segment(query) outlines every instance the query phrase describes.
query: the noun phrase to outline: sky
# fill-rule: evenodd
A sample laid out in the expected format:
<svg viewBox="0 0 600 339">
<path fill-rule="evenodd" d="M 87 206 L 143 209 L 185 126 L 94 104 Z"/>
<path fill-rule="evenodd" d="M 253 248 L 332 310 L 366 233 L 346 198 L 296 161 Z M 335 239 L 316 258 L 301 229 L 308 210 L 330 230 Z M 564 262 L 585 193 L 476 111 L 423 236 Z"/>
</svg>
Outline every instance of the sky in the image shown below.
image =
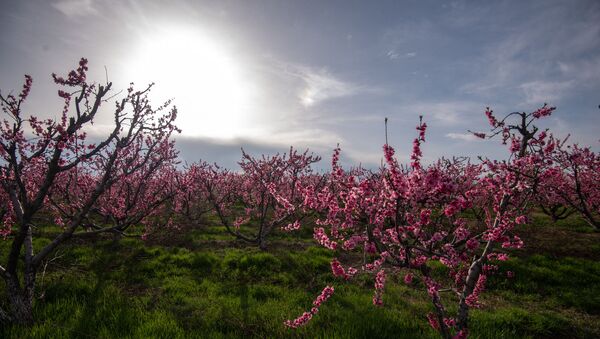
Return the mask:
<svg viewBox="0 0 600 339">
<path fill-rule="evenodd" d="M 151 100 L 157 104 L 172 97 L 179 113 L 177 124 L 183 131 L 176 138 L 182 160 L 189 163 L 202 160 L 234 168 L 241 157 L 240 147 L 255 155 L 307 148 L 324 157 L 321 166 L 327 169 L 332 150 L 340 144 L 344 165 L 379 166 L 385 141 L 384 120 L 388 116 L 388 142 L 395 147 L 400 161 L 408 161 L 420 114 L 429 127 L 423 150 L 425 162 L 444 155 L 506 157 L 506 151 L 497 141 L 477 140 L 466 131 L 486 131 L 485 107 L 490 106 L 498 116 L 515 111 L 532 111 L 546 103 L 558 107 L 554 115 L 539 124 L 557 135 L 598 149 L 600 136 L 600 1 L 555 1 L 223 1 L 81 0 L 19 1 L 1 0 L 0 25 L 0 88 L 3 94 L 21 88 L 24 74 L 32 74 L 35 84 L 25 109 L 34 116 L 58 117 L 62 107 L 49 74 L 62 73 L 73 68 L 81 57 L 89 58 L 89 78 L 99 83 L 112 81 L 115 95 L 132 81 L 139 87 L 155 81 Z M 111 122 L 110 106 L 97 117 L 92 134 L 101 137 Z"/>
</svg>

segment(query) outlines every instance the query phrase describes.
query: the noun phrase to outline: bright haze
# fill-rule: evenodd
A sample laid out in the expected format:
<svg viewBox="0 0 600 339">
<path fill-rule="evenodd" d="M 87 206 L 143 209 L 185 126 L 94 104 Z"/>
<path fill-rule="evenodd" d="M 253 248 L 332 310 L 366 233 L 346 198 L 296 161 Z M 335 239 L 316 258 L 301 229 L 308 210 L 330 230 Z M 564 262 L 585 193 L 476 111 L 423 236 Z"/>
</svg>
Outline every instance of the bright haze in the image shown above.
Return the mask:
<svg viewBox="0 0 600 339">
<path fill-rule="evenodd" d="M 559 108 L 543 125 L 563 137 L 571 133 L 571 141 L 598 147 L 600 135 L 600 1 L 388 1 L 166 1 L 52 0 L 48 1 L 4 1 L 0 17 L 0 87 L 3 93 L 21 88 L 23 74 L 32 74 L 35 85 L 25 110 L 41 117 L 57 117 L 62 106 L 49 74 L 73 68 L 81 56 L 89 59 L 89 79 L 99 82 L 112 81 L 115 94 L 133 81 L 139 87 L 155 81 L 152 99 L 157 104 L 172 97 L 179 111 L 177 124 L 183 131 L 176 139 L 183 161 L 192 162 L 200 159 L 235 168 L 242 147 L 253 154 L 283 152 L 291 146 L 310 149 L 323 156 L 322 167 L 327 168 L 332 148 L 340 144 L 345 165 L 377 166 L 381 162 L 385 117 L 389 118 L 388 138 L 401 160 L 408 158 L 420 114 L 430 127 L 423 149 L 426 161 L 452 155 L 501 157 L 505 155 L 492 141 L 475 140 L 466 130 L 486 130 L 485 107 L 491 106 L 498 116 L 514 111 L 531 111 L 546 103 Z M 109 104 L 95 121 L 93 133 L 102 134 L 111 120 Z"/>
</svg>

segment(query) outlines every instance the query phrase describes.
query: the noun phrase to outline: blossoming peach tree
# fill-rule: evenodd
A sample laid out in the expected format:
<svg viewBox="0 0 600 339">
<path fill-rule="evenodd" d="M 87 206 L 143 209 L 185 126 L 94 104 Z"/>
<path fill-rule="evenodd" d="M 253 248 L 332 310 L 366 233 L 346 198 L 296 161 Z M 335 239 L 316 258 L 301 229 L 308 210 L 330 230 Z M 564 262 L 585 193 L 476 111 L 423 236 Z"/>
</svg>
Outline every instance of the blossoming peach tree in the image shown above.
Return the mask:
<svg viewBox="0 0 600 339">
<path fill-rule="evenodd" d="M 551 113 L 554 108 L 544 107 L 532 113 L 512 113 L 499 122 L 490 109 L 486 111 L 492 127 L 491 134 L 476 133 L 478 137 L 486 138 L 501 134 L 505 143 L 510 143 L 510 158 L 505 161 L 484 160 L 477 165 L 458 159 L 443 159 L 427 166 L 421 163 L 421 145 L 425 140 L 426 123 L 417 125 L 418 137 L 414 140 L 410 166 L 401 166 L 394 156 L 394 149 L 386 144 L 383 148 L 385 164 L 379 172 L 370 174 L 345 171 L 339 164 L 340 148 L 334 150 L 331 174 L 325 188 L 305 190 L 305 205 L 321 215 L 313 236 L 322 246 L 338 252 L 362 252 L 361 256 L 344 255 L 343 258 L 363 257 L 359 262 L 343 262 L 336 258 L 331 261 L 333 275 L 347 281 L 361 273 L 374 275 L 374 305 L 382 305 L 387 275 L 405 274 L 404 282 L 415 286 L 419 280 L 429 295 L 433 311 L 426 316 L 430 324 L 444 338 L 468 336 L 469 310 L 480 306 L 479 295 L 484 291 L 487 277 L 498 270 L 497 262 L 508 259 L 505 249 L 523 247 L 521 239 L 512 233 L 514 225 L 528 222 L 524 212 L 532 195 L 545 159 L 537 152 L 540 146 L 538 128 L 533 125 L 534 121 Z M 328 285 L 313 303 L 314 307 L 297 318 L 284 322 L 288 327 L 295 328 L 306 324 L 318 311 L 319 306 L 333 294 L 334 288 Z M 429 265 L 437 260 L 447 268 L 448 276 L 440 279 Z M 456 312 L 450 313 L 445 305 L 449 302 L 457 303 Z M 483 217 L 474 220 L 465 217 L 470 210 Z M 514 125 L 507 123 L 516 117 L 518 121 Z"/>
<path fill-rule="evenodd" d="M 172 215 L 167 213 L 175 197 L 179 192 L 176 178 L 177 172 L 175 167 L 177 154 L 172 144 L 172 140 L 164 139 L 162 144 L 152 145 L 148 150 L 152 153 L 138 154 L 131 153 L 126 159 L 127 164 L 119 164 L 116 174 L 118 179 L 108 185 L 95 202 L 83 221 L 86 232 L 74 234 L 77 236 L 95 236 L 101 233 L 113 233 L 116 239 L 122 236 L 133 236 L 127 233 L 130 227 L 136 225 L 145 225 L 145 234 L 171 221 Z M 84 205 L 86 199 L 93 190 L 98 179 L 98 169 L 92 166 L 82 167 L 60 174 L 48 195 L 49 208 L 56 216 L 53 223 L 63 226 L 73 220 Z M 136 144 L 132 144 L 131 150 L 139 151 L 143 149 L 141 143 L 145 140 L 139 139 Z M 150 155 L 152 159 L 144 159 Z M 161 225 L 156 224 L 161 221 Z"/>
<path fill-rule="evenodd" d="M 174 122 L 178 110 L 168 102 L 157 107 L 151 105 L 147 96 L 153 85 L 139 91 L 130 86 L 123 98 L 115 103 L 113 118 L 114 125 L 107 135 L 98 142 L 90 141 L 85 130 L 89 128 L 106 102 L 113 83 L 98 85 L 87 81 L 87 59 L 81 59 L 77 69 L 70 71 L 65 78 L 52 74 L 54 82 L 59 86 L 58 95 L 64 103 L 59 119 L 43 119 L 24 115 L 23 106 L 32 88 L 32 78 L 25 75 L 25 84 L 18 95 L 0 93 L 3 118 L 0 127 L 0 209 L 3 221 L 2 232 L 10 248 L 0 268 L 0 275 L 4 280 L 7 299 L 0 310 L 0 319 L 5 322 L 30 323 L 34 320 L 32 311 L 37 273 L 45 260 L 62 244 L 71 238 L 86 234 L 82 227 L 94 209 L 115 215 L 106 204 L 114 204 L 117 199 L 116 195 L 133 187 L 137 177 L 171 162 L 175 155 L 170 137 L 177 129 Z M 54 220 L 47 220 L 46 215 L 53 215 L 60 226 L 60 232 L 47 244 L 34 251 L 33 238 Z M 95 233 L 120 230 L 124 224 L 117 223 L 94 229 Z M 115 207 L 128 214 L 125 201 L 119 201 Z"/>
<path fill-rule="evenodd" d="M 208 191 L 205 185 L 205 180 L 211 176 L 214 167 L 206 162 L 196 162 L 178 171 L 175 180 L 178 191 L 175 195 L 173 202 L 172 211 L 176 220 L 180 227 L 184 225 L 195 227 L 199 227 L 205 222 L 204 217 L 210 212 L 214 210 L 213 206 L 209 200 Z"/>
<path fill-rule="evenodd" d="M 578 145 L 566 145 L 566 140 L 558 141 L 550 136 L 545 143 L 544 151 L 549 159 L 548 164 L 540 180 L 537 200 L 542 210 L 555 220 L 563 219 L 576 212 L 592 227 L 597 231 L 600 230 L 600 156 L 589 147 L 582 147 Z"/>
<path fill-rule="evenodd" d="M 205 171 L 203 176 L 199 177 L 208 198 L 221 222 L 226 228 L 229 233 L 244 241 L 258 245 L 262 249 L 266 248 L 268 235 L 278 228 L 284 231 L 290 231 L 300 228 L 300 222 L 306 215 L 303 206 L 304 198 L 302 194 L 303 188 L 308 181 L 314 183 L 317 176 L 313 176 L 311 165 L 321 159 L 317 156 L 308 153 L 308 150 L 302 153 L 291 148 L 288 153 L 265 156 L 258 158 L 253 157 L 242 150 L 242 159 L 239 163 L 242 171 L 237 173 L 214 166 Z M 241 226 L 245 226 L 250 230 L 243 230 Z"/>
</svg>

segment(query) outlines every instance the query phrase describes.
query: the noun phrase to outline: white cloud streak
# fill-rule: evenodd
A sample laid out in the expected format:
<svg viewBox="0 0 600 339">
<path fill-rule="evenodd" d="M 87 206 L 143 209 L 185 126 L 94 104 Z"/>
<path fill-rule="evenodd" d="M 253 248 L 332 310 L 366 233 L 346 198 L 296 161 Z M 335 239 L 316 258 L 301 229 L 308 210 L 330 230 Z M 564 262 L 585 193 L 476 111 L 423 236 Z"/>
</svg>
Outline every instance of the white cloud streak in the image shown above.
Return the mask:
<svg viewBox="0 0 600 339">
<path fill-rule="evenodd" d="M 475 141 L 480 140 L 472 134 L 470 133 L 447 133 L 446 136 L 447 137 L 451 139 L 472 142 L 470 141 Z"/>
<path fill-rule="evenodd" d="M 566 13 L 575 14 L 576 6 L 550 4 L 537 8 L 537 15 L 530 20 L 516 25 L 511 29 L 511 33 L 487 46 L 484 53 L 472 67 L 485 76 L 464 85 L 460 88 L 464 93 L 481 95 L 489 97 L 496 96 L 503 90 L 516 91 L 525 100 L 519 105 L 524 107 L 545 102 L 551 103 L 574 94 L 578 89 L 600 81 L 599 60 L 596 53 L 600 47 L 600 6 L 590 6 L 585 15 L 577 14 L 581 16 L 578 22 L 565 22 Z M 494 24 L 504 29 L 503 21 Z"/>
<path fill-rule="evenodd" d="M 352 83 L 340 80 L 325 69 L 316 70 L 306 67 L 298 67 L 294 73 L 299 78 L 304 82 L 303 88 L 299 91 L 298 96 L 301 104 L 305 107 L 309 107 L 314 106 L 326 100 L 354 95 L 360 91 L 360 87 Z"/>
<path fill-rule="evenodd" d="M 402 54 L 399 52 L 395 50 L 391 50 L 387 52 L 387 57 L 391 60 L 396 60 L 402 58 L 406 58 L 406 59 L 410 58 L 414 58 L 417 54 L 416 52 L 409 52 Z"/>
<path fill-rule="evenodd" d="M 529 105 L 540 105 L 544 103 L 550 103 L 555 102 L 565 95 L 575 84 L 575 81 L 571 80 L 569 81 L 555 82 L 535 81 L 524 83 L 518 87 L 523 90 L 525 97 L 525 103 Z"/>
<path fill-rule="evenodd" d="M 483 112 L 484 106 L 480 103 L 468 101 L 446 101 L 442 102 L 420 102 L 406 106 L 401 107 L 400 110 L 406 113 L 423 115 L 425 121 L 429 121 L 434 120 L 440 122 L 444 125 L 459 125 L 467 123 L 470 123 L 472 118 Z"/>
<path fill-rule="evenodd" d="M 72 18 L 77 17 L 81 17 L 98 14 L 98 11 L 94 7 L 92 0 L 59 0 L 51 5 L 66 16 Z"/>
</svg>

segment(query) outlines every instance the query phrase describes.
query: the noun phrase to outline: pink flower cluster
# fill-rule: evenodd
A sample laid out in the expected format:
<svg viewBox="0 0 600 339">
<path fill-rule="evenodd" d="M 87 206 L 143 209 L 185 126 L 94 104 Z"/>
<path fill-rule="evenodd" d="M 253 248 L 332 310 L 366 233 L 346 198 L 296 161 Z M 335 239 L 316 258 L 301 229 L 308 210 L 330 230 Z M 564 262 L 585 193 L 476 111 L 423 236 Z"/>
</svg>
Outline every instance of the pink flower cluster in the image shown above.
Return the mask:
<svg viewBox="0 0 600 339">
<path fill-rule="evenodd" d="M 481 274 L 478 279 L 476 283 L 475 287 L 473 291 L 466 299 L 466 303 L 469 307 L 473 307 L 475 308 L 480 307 L 479 301 L 479 297 L 480 293 L 484 291 L 486 280 L 487 282 L 487 276 L 483 274 Z"/>
<path fill-rule="evenodd" d="M 77 70 L 73 70 L 68 73 L 67 79 L 57 76 L 54 72 L 52 75 L 54 82 L 61 85 L 74 87 L 85 83 L 86 77 L 86 73 L 88 69 L 87 62 L 89 61 L 85 58 L 81 58 L 79 62 L 79 66 Z"/>
<path fill-rule="evenodd" d="M 352 267 L 349 267 L 348 270 L 344 269 L 344 268 L 338 260 L 334 258 L 331 262 L 331 267 L 333 275 L 337 277 L 341 277 L 346 280 L 348 280 L 352 278 L 358 271 L 358 270 Z"/>
<path fill-rule="evenodd" d="M 494 128 L 495 128 L 502 125 L 502 124 L 498 122 L 498 121 L 495 117 L 492 110 L 488 107 L 487 106 L 485 113 L 486 117 L 487 116 L 489 124 Z"/>
<path fill-rule="evenodd" d="M 301 226 L 300 222 L 296 220 L 294 222 L 282 227 L 281 229 L 284 231 L 289 232 L 297 230 L 301 228 Z"/>
<path fill-rule="evenodd" d="M 419 132 L 418 137 L 414 139 L 413 144 L 413 148 L 411 156 L 411 164 L 412 168 L 417 169 L 421 168 L 420 160 L 422 156 L 421 148 L 421 142 L 425 142 L 425 135 L 427 124 L 421 122 L 416 128 Z"/>
<path fill-rule="evenodd" d="M 385 287 L 386 277 L 385 270 L 381 269 L 376 275 L 375 282 L 374 287 L 375 285 L 375 292 L 373 298 L 373 304 L 379 306 L 383 305 L 382 297 L 383 291 Z"/>
<path fill-rule="evenodd" d="M 541 108 L 532 113 L 533 117 L 538 118 L 549 116 L 553 113 L 552 112 L 557 108 L 555 107 L 550 107 L 546 104 L 543 104 L 545 105 Z"/>
<path fill-rule="evenodd" d="M 317 241 L 320 244 L 325 247 L 329 249 L 334 250 L 337 248 L 337 243 L 334 241 L 330 240 L 325 231 L 324 228 L 320 227 L 314 229 L 314 237 Z"/>
<path fill-rule="evenodd" d="M 297 328 L 304 325 L 310 321 L 313 316 L 317 314 L 320 306 L 332 296 L 334 292 L 334 288 L 330 286 L 326 286 L 322 291 L 318 297 L 313 301 L 313 306 L 309 312 L 305 312 L 299 317 L 293 320 L 286 320 L 284 323 L 286 327 L 293 328 Z"/>
</svg>

